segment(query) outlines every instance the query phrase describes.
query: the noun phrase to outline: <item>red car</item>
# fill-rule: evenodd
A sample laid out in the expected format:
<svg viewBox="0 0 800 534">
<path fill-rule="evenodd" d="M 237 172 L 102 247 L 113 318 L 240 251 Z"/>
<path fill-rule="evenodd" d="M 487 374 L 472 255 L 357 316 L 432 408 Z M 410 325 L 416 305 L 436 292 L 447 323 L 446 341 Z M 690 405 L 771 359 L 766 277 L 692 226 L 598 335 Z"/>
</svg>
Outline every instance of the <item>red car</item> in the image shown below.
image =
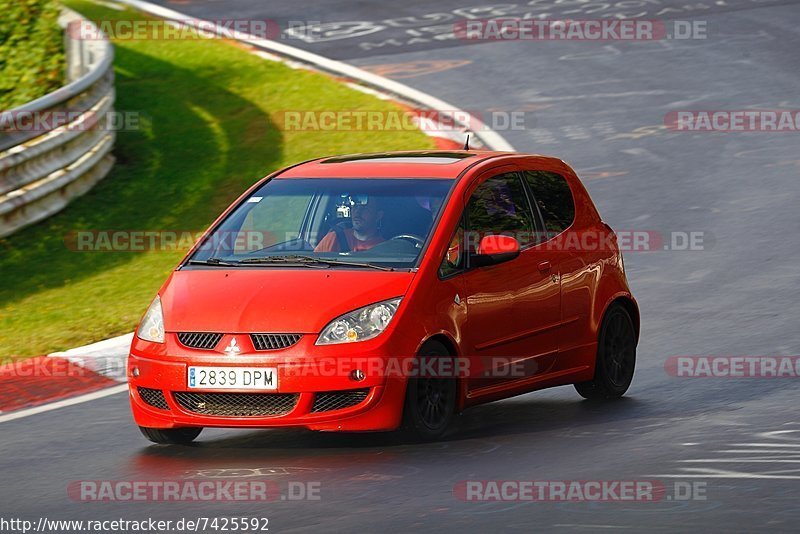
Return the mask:
<svg viewBox="0 0 800 534">
<path fill-rule="evenodd" d="M 317 159 L 278 171 L 255 184 L 219 217 L 169 277 L 143 317 L 131 347 L 128 367 L 132 412 L 144 435 L 156 443 L 188 443 L 205 427 L 299 427 L 327 431 L 387 431 L 402 428 L 422 440 L 441 437 L 457 413 L 470 406 L 549 387 L 571 384 L 586 398 L 611 398 L 623 395 L 632 380 L 639 329 L 639 310 L 628 286 L 615 234 L 602 220 L 575 172 L 560 159 L 535 155 L 470 151 L 430 151 L 355 155 Z"/>
</svg>

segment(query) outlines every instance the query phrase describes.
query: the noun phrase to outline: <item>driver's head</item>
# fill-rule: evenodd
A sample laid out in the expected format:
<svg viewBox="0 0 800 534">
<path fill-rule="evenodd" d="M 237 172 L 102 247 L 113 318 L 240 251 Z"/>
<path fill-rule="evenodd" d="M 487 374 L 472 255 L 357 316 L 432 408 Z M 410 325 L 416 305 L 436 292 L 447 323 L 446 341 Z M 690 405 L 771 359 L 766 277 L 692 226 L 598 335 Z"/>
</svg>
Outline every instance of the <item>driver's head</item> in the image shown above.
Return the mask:
<svg viewBox="0 0 800 534">
<path fill-rule="evenodd" d="M 354 230 L 360 233 L 371 234 L 377 232 L 380 221 L 384 214 L 376 197 L 370 196 L 355 201 L 352 207 L 352 225 Z"/>
</svg>

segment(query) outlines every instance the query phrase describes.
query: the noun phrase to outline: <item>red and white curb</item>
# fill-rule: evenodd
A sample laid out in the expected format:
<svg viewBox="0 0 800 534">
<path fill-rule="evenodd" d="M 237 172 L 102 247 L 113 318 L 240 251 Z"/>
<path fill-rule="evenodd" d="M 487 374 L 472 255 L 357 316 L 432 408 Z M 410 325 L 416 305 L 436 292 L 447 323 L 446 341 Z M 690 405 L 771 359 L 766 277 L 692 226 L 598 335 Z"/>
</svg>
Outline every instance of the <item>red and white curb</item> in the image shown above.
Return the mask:
<svg viewBox="0 0 800 534">
<path fill-rule="evenodd" d="M 127 357 L 133 332 L 85 346 L 0 366 L 0 423 L 17 419 L 93 400 L 125 391 Z M 201 23 L 205 31 L 212 26 L 217 34 L 254 47 L 253 53 L 267 60 L 281 62 L 295 68 L 308 68 L 332 75 L 350 87 L 397 103 L 413 110 L 437 110 L 452 123 L 462 124 L 463 131 L 435 127 L 421 130 L 433 138 L 438 149 L 454 150 L 462 148 L 466 134 L 471 134 L 471 147 L 500 151 L 514 151 L 513 147 L 501 136 L 487 127 L 477 118 L 440 99 L 400 83 L 353 66 L 275 41 L 249 36 L 237 38 L 227 29 L 164 7 L 140 0 L 115 0 L 117 4 L 123 4 L 156 17 L 168 20 L 185 27 L 196 27 Z M 470 116 L 469 122 L 462 122 L 464 116 Z"/>
<path fill-rule="evenodd" d="M 98 375 L 117 382 L 126 382 L 126 374 L 127 355 L 133 339 L 133 333 L 129 333 L 81 347 L 60 352 L 56 352 L 48 355 L 49 359 L 64 360 L 75 366 L 79 367 L 87 373 Z"/>
<path fill-rule="evenodd" d="M 0 423 L 118 393 L 125 390 L 126 372 L 127 357 L 133 334 L 131 333 L 73 349 L 44 356 L 26 359 L 0 366 Z"/>
</svg>

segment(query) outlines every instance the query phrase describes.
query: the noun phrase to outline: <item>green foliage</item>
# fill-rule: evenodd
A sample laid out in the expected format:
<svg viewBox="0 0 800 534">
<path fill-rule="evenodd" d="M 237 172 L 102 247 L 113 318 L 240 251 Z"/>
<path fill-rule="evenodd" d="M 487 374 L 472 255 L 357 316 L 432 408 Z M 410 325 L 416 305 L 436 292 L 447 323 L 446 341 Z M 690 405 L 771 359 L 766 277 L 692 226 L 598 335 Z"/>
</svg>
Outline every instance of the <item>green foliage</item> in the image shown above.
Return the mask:
<svg viewBox="0 0 800 534">
<path fill-rule="evenodd" d="M 58 25 L 59 6 L 54 0 L 0 0 L 0 110 L 7 110 L 40 97 L 56 89 L 63 84 L 64 70 L 63 30 Z"/>
</svg>

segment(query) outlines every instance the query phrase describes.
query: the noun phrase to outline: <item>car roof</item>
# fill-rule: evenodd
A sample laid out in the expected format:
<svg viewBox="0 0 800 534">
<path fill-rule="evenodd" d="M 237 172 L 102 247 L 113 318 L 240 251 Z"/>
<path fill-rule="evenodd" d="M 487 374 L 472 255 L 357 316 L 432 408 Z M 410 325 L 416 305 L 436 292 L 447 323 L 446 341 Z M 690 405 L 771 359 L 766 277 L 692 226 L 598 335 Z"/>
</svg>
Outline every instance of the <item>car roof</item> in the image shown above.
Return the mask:
<svg viewBox="0 0 800 534">
<path fill-rule="evenodd" d="M 430 150 L 428 151 L 402 151 L 345 155 L 322 158 L 296 165 L 279 174 L 277 178 L 432 178 L 446 178 L 455 179 L 465 170 L 476 163 L 500 156 L 509 156 L 518 154 L 507 152 L 481 151 L 476 150 L 462 151 Z"/>
</svg>

